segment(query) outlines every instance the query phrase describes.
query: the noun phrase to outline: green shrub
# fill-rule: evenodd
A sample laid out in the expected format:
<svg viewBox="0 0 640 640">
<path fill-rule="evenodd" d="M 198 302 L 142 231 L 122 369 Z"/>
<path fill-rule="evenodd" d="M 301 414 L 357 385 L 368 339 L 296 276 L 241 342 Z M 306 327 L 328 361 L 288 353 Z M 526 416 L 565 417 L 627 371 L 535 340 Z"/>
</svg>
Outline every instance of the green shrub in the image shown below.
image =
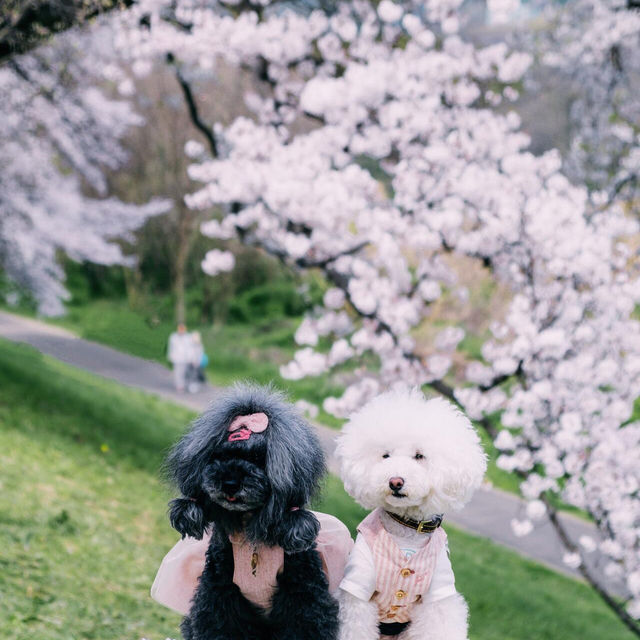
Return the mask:
<svg viewBox="0 0 640 640">
<path fill-rule="evenodd" d="M 229 320 L 239 322 L 254 323 L 283 316 L 288 317 L 296 317 L 302 315 L 309 305 L 291 281 L 280 281 L 255 287 L 239 295 L 229 303 Z"/>
<path fill-rule="evenodd" d="M 124 267 L 118 265 L 114 266 L 107 266 L 95 264 L 87 261 L 76 262 L 64 256 L 60 256 L 65 272 L 65 286 L 71 294 L 70 304 L 76 306 L 84 304 L 92 300 L 100 298 L 116 299 L 126 297 L 126 285 L 124 271 Z"/>
</svg>

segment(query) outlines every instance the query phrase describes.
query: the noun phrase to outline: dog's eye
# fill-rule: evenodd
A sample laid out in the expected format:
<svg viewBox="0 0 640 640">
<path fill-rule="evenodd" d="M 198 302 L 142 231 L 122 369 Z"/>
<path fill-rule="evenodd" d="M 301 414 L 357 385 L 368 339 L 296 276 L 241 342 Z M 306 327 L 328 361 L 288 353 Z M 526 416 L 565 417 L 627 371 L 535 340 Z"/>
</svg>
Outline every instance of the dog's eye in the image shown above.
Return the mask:
<svg viewBox="0 0 640 640">
<path fill-rule="evenodd" d="M 417 451 L 413 459 L 420 460 L 424 459 L 424 455 L 418 452 Z"/>
<path fill-rule="evenodd" d="M 382 458 L 385 459 L 390 457 L 390 454 L 388 453 L 386 453 L 382 455 Z"/>
</svg>

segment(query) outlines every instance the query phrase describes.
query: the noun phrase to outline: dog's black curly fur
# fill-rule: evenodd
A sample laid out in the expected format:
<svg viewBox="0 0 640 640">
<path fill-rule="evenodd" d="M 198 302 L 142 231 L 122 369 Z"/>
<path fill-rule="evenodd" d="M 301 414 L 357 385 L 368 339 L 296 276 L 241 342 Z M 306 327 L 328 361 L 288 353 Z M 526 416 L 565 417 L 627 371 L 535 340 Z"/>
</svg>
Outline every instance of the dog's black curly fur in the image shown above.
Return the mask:
<svg viewBox="0 0 640 640">
<path fill-rule="evenodd" d="M 315 492 L 325 469 L 323 452 L 311 427 L 280 394 L 269 388 L 239 384 L 219 397 L 193 424 L 190 430 L 171 451 L 167 463 L 167 472 L 184 497 L 171 500 L 169 514 L 172 526 L 182 534 L 200 539 L 210 527 L 212 532 L 204 569 L 188 615 L 184 618 L 181 629 L 186 640 L 336 640 L 338 605 L 329 592 L 320 557 L 315 548 L 319 525 L 315 516 L 304 508 Z M 266 612 L 248 601 L 233 582 L 233 556 L 229 535 L 241 531 L 251 543 L 282 547 L 285 553 L 284 569 L 280 575 L 270 611 Z M 269 420 L 269 428 L 242 441 L 229 442 L 227 429 L 235 416 L 264 412 Z"/>
</svg>

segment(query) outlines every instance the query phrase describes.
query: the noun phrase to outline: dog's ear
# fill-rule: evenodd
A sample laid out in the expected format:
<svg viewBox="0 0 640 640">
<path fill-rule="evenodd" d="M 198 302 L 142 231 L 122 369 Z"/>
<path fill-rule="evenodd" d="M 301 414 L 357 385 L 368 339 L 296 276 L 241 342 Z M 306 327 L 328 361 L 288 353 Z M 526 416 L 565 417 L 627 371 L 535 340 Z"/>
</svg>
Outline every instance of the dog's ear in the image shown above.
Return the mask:
<svg viewBox="0 0 640 640">
<path fill-rule="evenodd" d="M 325 470 L 324 454 L 313 429 L 291 406 L 283 403 L 270 407 L 265 471 L 271 484 L 271 493 L 269 499 L 252 520 L 247 530 L 248 535 L 254 539 L 281 546 L 286 550 L 294 551 L 309 547 L 314 541 L 318 531 L 317 521 L 313 515 L 303 509 L 317 491 L 319 482 Z"/>
<path fill-rule="evenodd" d="M 290 406 L 286 405 L 282 411 L 270 418 L 271 423 L 267 441 L 266 471 L 274 491 L 288 501 L 288 507 L 302 507 L 310 500 L 317 490 L 319 482 L 326 469 L 323 450 L 312 426 L 308 423 Z"/>
<path fill-rule="evenodd" d="M 191 496 L 187 498 L 176 498 L 169 503 L 169 516 L 171 524 L 183 537 L 187 535 L 201 540 L 209 521 L 208 512 L 206 508 L 206 498 L 202 490 L 202 479 L 212 451 L 218 444 L 221 418 L 211 412 L 206 412 L 192 423 L 190 429 L 172 449 L 165 463 L 164 471 L 167 478 L 183 496 Z"/>
<path fill-rule="evenodd" d="M 438 398 L 428 402 L 436 403 L 440 411 L 441 424 L 446 427 L 446 438 L 442 438 L 437 452 L 432 463 L 439 480 L 438 484 L 434 489 L 439 495 L 444 510 L 457 510 L 464 506 L 471 498 L 476 489 L 480 488 L 487 466 L 487 457 L 483 449 L 481 441 L 469 418 L 451 404 Z"/>
<path fill-rule="evenodd" d="M 224 442 L 226 425 L 229 419 L 223 408 L 213 406 L 192 422 L 189 429 L 173 447 L 170 452 L 164 466 L 164 473 L 167 478 L 179 491 L 183 496 L 200 497 L 202 493 L 202 481 L 205 470 L 210 461 L 213 452 L 217 450 Z"/>
<path fill-rule="evenodd" d="M 172 527 L 176 529 L 183 537 L 188 536 L 201 540 L 207 525 L 204 510 L 195 500 L 188 498 L 177 498 L 169 501 L 169 517 Z"/>
</svg>

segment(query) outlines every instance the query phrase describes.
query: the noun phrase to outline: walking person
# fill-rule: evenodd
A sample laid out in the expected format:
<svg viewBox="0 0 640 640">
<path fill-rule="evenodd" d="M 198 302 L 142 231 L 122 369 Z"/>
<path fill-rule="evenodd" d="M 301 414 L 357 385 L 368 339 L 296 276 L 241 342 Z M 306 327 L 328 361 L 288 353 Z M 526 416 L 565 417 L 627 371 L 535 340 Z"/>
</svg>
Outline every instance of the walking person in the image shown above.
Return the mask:
<svg viewBox="0 0 640 640">
<path fill-rule="evenodd" d="M 187 389 L 192 393 L 197 393 L 202 385 L 206 380 L 204 370 L 208 363 L 208 358 L 204 350 L 202 342 L 201 335 L 198 331 L 191 332 L 191 357 L 189 366 L 187 372 Z"/>
<path fill-rule="evenodd" d="M 174 381 L 174 386 L 178 392 L 184 392 L 186 387 L 187 379 L 187 370 L 192 359 L 192 338 L 185 325 L 181 323 L 177 327 L 176 331 L 169 336 L 167 356 L 173 367 Z"/>
</svg>

